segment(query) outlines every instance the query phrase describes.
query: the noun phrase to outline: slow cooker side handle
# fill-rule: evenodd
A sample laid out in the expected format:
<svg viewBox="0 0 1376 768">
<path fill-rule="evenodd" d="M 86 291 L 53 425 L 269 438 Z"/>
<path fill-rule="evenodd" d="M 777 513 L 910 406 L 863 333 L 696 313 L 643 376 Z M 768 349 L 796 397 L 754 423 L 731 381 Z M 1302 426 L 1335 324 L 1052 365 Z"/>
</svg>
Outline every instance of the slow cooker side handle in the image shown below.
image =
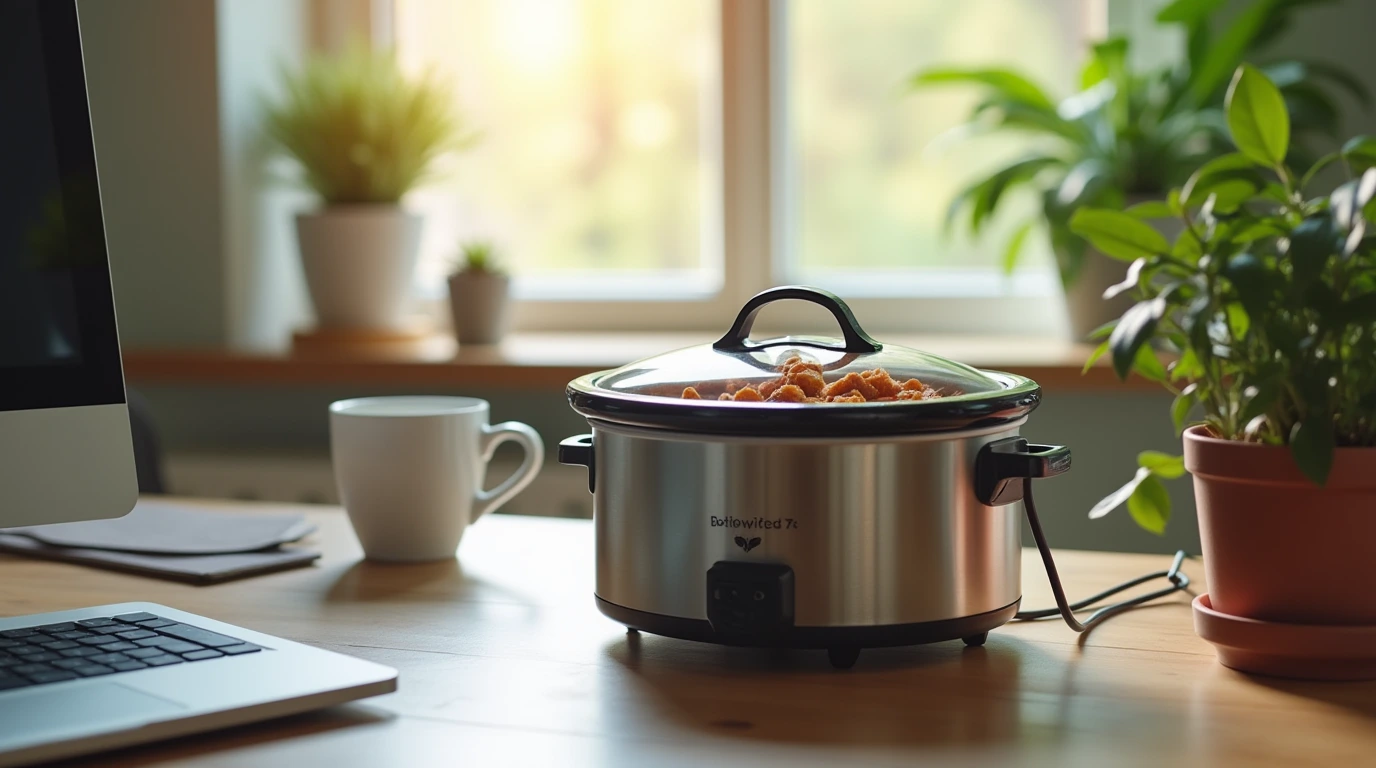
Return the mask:
<svg viewBox="0 0 1376 768">
<path fill-rule="evenodd" d="M 590 494 L 595 492 L 595 455 L 592 434 L 584 434 L 567 438 L 559 443 L 558 460 L 561 464 L 586 466 L 588 470 L 588 485 Z"/>
<path fill-rule="evenodd" d="M 845 344 L 840 348 L 818 344 L 813 346 L 851 353 L 874 353 L 882 350 L 882 345 L 867 334 L 859 325 L 852 311 L 840 297 L 828 291 L 805 286 L 782 286 L 763 291 L 753 297 L 743 306 L 732 327 L 724 336 L 712 345 L 715 350 L 727 352 L 749 352 L 768 345 L 753 343 L 748 338 L 757 315 L 762 308 L 772 302 L 788 299 L 802 300 L 817 304 L 829 310 L 839 323 Z"/>
</svg>

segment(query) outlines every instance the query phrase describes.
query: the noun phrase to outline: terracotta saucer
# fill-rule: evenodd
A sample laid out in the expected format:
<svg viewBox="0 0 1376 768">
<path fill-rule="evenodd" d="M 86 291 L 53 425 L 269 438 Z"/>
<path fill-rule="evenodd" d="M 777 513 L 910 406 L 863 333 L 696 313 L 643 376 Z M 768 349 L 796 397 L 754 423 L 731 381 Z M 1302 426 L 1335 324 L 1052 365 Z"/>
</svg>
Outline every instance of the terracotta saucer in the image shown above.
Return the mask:
<svg viewBox="0 0 1376 768">
<path fill-rule="evenodd" d="M 1223 665 L 1240 671 L 1288 678 L 1314 680 L 1376 680 L 1376 626 L 1310 625 L 1269 622 L 1227 615 L 1214 610 L 1206 593 L 1193 599 L 1194 625 L 1198 635 L 1215 646 L 1219 660 Z"/>
</svg>

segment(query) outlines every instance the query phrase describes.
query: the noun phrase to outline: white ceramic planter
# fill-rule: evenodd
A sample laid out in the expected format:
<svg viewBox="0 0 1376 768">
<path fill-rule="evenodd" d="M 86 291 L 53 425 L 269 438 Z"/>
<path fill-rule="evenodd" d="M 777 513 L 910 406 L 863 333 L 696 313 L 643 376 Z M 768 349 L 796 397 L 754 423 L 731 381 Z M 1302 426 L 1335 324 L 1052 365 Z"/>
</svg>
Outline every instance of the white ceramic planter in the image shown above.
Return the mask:
<svg viewBox="0 0 1376 768">
<path fill-rule="evenodd" d="M 452 317 L 456 337 L 460 344 L 493 344 L 499 342 L 506 333 L 509 323 L 509 289 L 510 279 L 506 274 L 460 272 L 449 276 L 449 287 Z"/>
<path fill-rule="evenodd" d="M 303 268 L 319 326 L 323 328 L 396 329 L 402 326 L 409 301 L 423 218 L 394 205 L 363 205 L 330 206 L 318 212 L 298 214 L 296 224 Z"/>
<path fill-rule="evenodd" d="M 1084 341 L 1093 330 L 1119 317 L 1136 302 L 1134 291 L 1125 292 L 1111 299 L 1104 299 L 1103 294 L 1107 289 L 1125 279 L 1129 263 L 1108 257 L 1087 244 L 1084 264 L 1076 280 L 1064 287 L 1067 310 L 1070 322 L 1071 340 L 1079 342 Z M 1172 244 L 1184 227 L 1176 218 L 1148 221 Z M 1152 199 L 1143 197 L 1128 200 L 1129 205 Z"/>
</svg>

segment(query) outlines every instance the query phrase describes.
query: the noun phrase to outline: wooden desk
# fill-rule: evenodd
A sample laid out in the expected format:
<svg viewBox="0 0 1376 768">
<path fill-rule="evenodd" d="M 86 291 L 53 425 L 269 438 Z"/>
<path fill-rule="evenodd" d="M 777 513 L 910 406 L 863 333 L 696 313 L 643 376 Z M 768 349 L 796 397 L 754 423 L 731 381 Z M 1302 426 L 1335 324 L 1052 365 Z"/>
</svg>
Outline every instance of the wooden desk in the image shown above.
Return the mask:
<svg viewBox="0 0 1376 768">
<path fill-rule="evenodd" d="M 400 668 L 400 692 L 347 707 L 78 761 L 82 765 L 301 766 L 617 766 L 1094 765 L 1370 765 L 1376 758 L 1376 684 L 1311 684 L 1246 677 L 1217 665 L 1211 647 L 1194 635 L 1186 598 L 1115 618 L 1082 641 L 1059 622 L 1011 625 L 994 632 L 984 649 L 964 650 L 960 643 L 865 652 L 853 671 L 833 672 L 822 653 L 733 649 L 627 633 L 597 613 L 592 601 L 592 530 L 587 522 L 492 516 L 468 531 L 457 562 L 411 566 L 364 564 L 343 514 L 331 507 L 300 507 L 321 527 L 313 542 L 326 553 L 318 567 L 200 589 L 68 565 L 0 557 L 0 612 L 6 616 L 144 598 Z M 1083 594 L 1166 564 L 1164 557 L 1062 551 L 1057 557 L 1071 594 Z M 1024 557 L 1025 605 L 1048 605 L 1051 598 L 1035 552 Z M 1202 586 L 1202 568 L 1195 562 L 1187 569 Z M 284 507 L 233 505 L 247 512 Z"/>
</svg>

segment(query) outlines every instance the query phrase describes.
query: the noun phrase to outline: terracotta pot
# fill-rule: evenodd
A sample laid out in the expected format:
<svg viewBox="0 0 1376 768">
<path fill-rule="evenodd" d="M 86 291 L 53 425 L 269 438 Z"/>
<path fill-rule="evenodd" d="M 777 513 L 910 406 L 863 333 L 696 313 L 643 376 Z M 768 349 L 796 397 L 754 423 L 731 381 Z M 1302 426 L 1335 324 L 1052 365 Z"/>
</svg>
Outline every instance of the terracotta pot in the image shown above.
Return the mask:
<svg viewBox="0 0 1376 768">
<path fill-rule="evenodd" d="M 1326 486 L 1316 486 L 1301 474 L 1287 448 L 1216 439 L 1197 426 L 1184 434 L 1185 465 L 1193 475 L 1208 590 L 1212 607 L 1221 613 L 1264 621 L 1303 624 L 1376 626 L 1376 448 L 1339 448 Z"/>
</svg>

